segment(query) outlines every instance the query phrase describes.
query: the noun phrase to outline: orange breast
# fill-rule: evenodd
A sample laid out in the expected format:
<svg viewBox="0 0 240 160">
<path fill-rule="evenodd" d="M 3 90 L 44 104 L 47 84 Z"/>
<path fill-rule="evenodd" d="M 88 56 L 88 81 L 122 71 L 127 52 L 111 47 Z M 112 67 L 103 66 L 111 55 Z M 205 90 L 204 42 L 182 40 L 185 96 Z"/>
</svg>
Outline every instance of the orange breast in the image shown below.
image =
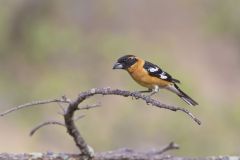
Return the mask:
<svg viewBox="0 0 240 160">
<path fill-rule="evenodd" d="M 156 85 L 160 87 L 166 87 L 170 82 L 160 79 L 159 78 L 150 76 L 146 70 L 142 69 L 142 68 L 144 64 L 144 63 L 145 62 L 141 63 L 140 62 L 133 65 L 133 66 L 128 69 L 129 74 L 130 74 L 135 81 L 139 84 L 145 87 L 152 89 L 154 89 L 154 85 L 155 87 Z"/>
</svg>

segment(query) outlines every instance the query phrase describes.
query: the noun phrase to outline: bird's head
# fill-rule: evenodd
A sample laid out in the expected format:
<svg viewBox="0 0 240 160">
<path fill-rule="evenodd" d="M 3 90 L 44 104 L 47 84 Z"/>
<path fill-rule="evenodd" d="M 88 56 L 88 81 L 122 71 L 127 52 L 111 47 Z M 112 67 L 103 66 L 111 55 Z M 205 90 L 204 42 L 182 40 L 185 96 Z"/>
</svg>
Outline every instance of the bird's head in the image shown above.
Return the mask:
<svg viewBox="0 0 240 160">
<path fill-rule="evenodd" d="M 113 69 L 127 69 L 133 65 L 138 61 L 137 57 L 133 55 L 127 55 L 120 57 L 117 61 L 113 66 Z"/>
</svg>

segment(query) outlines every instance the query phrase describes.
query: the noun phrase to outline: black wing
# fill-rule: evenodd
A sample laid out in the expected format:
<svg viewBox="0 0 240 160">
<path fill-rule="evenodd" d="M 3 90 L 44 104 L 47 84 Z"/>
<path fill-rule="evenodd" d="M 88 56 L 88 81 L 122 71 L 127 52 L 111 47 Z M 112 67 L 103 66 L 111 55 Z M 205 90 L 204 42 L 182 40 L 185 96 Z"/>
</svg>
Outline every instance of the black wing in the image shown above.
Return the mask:
<svg viewBox="0 0 240 160">
<path fill-rule="evenodd" d="M 169 73 L 163 71 L 160 67 L 147 61 L 145 61 L 145 63 L 143 67 L 148 71 L 149 75 L 159 78 L 163 80 L 170 81 L 168 82 L 180 83 L 180 81 L 176 79 L 172 78 L 172 76 L 168 74 Z"/>
</svg>

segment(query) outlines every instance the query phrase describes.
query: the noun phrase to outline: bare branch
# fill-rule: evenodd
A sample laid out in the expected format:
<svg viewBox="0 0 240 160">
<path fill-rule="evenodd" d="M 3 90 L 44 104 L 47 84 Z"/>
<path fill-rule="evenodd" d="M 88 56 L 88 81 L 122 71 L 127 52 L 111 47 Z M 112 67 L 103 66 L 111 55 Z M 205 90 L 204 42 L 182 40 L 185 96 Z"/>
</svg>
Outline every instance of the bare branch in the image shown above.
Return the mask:
<svg viewBox="0 0 240 160">
<path fill-rule="evenodd" d="M 104 88 L 94 88 L 84 92 L 81 92 L 77 98 L 70 103 L 64 116 L 65 124 L 68 132 L 73 138 L 77 147 L 80 149 L 82 155 L 89 159 L 93 156 L 87 144 L 81 135 L 76 126 L 74 122 L 74 112 L 79 109 L 78 105 L 88 98 L 89 98 L 94 95 L 98 94 L 105 95 L 118 95 L 126 97 L 130 96 L 135 98 L 144 100 L 147 104 L 151 104 L 154 106 L 161 108 L 167 109 L 173 111 L 180 111 L 185 113 L 193 119 L 196 123 L 200 125 L 201 123 L 192 113 L 187 110 L 187 109 L 164 104 L 158 101 L 153 99 L 150 97 L 140 93 L 133 92 L 116 89 Z M 169 149 L 176 148 L 173 144 L 171 144 L 165 148 L 166 149 L 161 152 L 164 152 Z"/>
<path fill-rule="evenodd" d="M 201 123 L 202 122 L 191 113 L 191 112 L 184 108 L 178 107 L 171 105 L 164 104 L 159 101 L 152 98 L 141 93 L 137 92 L 133 92 L 116 89 L 111 89 L 108 87 L 106 88 L 94 88 L 87 91 L 83 92 L 80 93 L 76 100 L 74 100 L 72 104 L 78 105 L 79 104 L 86 99 L 96 94 L 109 95 L 118 95 L 126 97 L 130 97 L 129 96 L 133 97 L 137 99 L 141 99 L 145 101 L 148 105 L 150 104 L 157 107 L 167 109 L 173 111 L 180 111 L 185 113 L 198 124 L 200 125 Z"/>
<path fill-rule="evenodd" d="M 61 122 L 57 121 L 48 121 L 44 122 L 38 125 L 34 128 L 31 130 L 29 135 L 32 136 L 34 135 L 36 131 L 45 126 L 50 125 L 59 125 L 65 127 L 65 124 Z M 76 121 L 80 120 L 80 119 L 85 117 L 85 115 L 81 115 L 77 117 L 73 120 Z"/>
<path fill-rule="evenodd" d="M 54 102 L 65 103 L 69 104 L 65 112 L 64 116 L 65 126 L 63 123 L 54 121 L 45 122 L 39 125 L 31 131 L 30 135 L 32 135 L 39 129 L 44 126 L 51 124 L 55 124 L 59 125 L 64 126 L 66 127 L 68 132 L 73 138 L 76 145 L 79 149 L 81 151 L 81 155 L 87 159 L 91 159 L 93 157 L 93 153 L 92 151 L 83 138 L 80 133 L 75 124 L 75 123 L 79 118 L 74 119 L 74 114 L 76 110 L 91 109 L 100 106 L 100 104 L 90 105 L 79 107 L 77 106 L 81 103 L 92 96 L 99 94 L 102 95 L 119 95 L 125 97 L 133 97 L 137 99 L 141 99 L 147 103 L 147 105 L 151 104 L 153 106 L 173 111 L 180 111 L 186 114 L 198 124 L 200 125 L 201 121 L 196 118 L 191 112 L 184 108 L 178 107 L 172 105 L 168 105 L 160 102 L 160 101 L 153 99 L 152 98 L 141 93 L 136 92 L 132 92 L 123 90 L 106 88 L 94 88 L 87 91 L 83 92 L 80 93 L 76 99 L 72 101 L 68 99 L 65 95 L 60 99 L 47 100 L 39 101 L 32 102 L 21 105 L 8 110 L 0 114 L 0 116 L 3 116 L 12 112 L 15 111 L 32 106 L 36 105 L 52 103 Z M 154 153 L 157 154 L 161 154 L 166 151 L 173 149 L 177 149 L 179 147 L 174 143 L 170 143 L 170 144 L 161 150 Z M 82 116 L 79 117 L 82 118 Z"/>
<path fill-rule="evenodd" d="M 75 122 L 85 117 L 85 115 L 81 115 L 75 118 L 74 119 Z"/>
<path fill-rule="evenodd" d="M 97 104 L 90 105 L 86 105 L 84 106 L 78 107 L 78 110 L 86 110 L 98 107 L 102 106 L 101 105 L 101 103 L 97 103 Z"/>
<path fill-rule="evenodd" d="M 65 124 L 61 123 L 63 122 L 55 121 L 46 121 L 48 122 L 44 122 L 38 125 L 34 128 L 32 129 L 29 135 L 32 136 L 33 136 L 36 131 L 45 126 L 50 125 L 59 125 L 65 127 Z"/>
<path fill-rule="evenodd" d="M 173 142 L 170 142 L 168 145 L 159 150 L 155 150 L 147 153 L 148 154 L 154 155 L 153 154 L 159 155 L 171 150 L 175 150 L 180 148 L 179 145 Z"/>
<path fill-rule="evenodd" d="M 22 105 L 17 106 L 8 110 L 4 112 L 0 113 L 0 116 L 4 116 L 12 112 L 22 109 L 29 107 L 30 107 L 43 104 L 56 103 L 56 102 L 61 103 L 70 103 L 69 101 L 62 99 L 53 99 L 51 100 L 42 100 L 30 102 Z"/>
<path fill-rule="evenodd" d="M 162 154 L 163 153 L 170 150 L 171 149 L 167 147 L 164 148 L 166 148 L 165 150 L 161 149 L 162 150 L 153 149 L 149 151 L 139 151 L 127 148 L 124 148 L 116 150 L 104 152 L 98 153 L 96 153 L 94 159 L 99 160 L 136 160 L 165 160 L 163 159 L 171 160 L 171 157 L 173 156 Z M 172 149 L 177 149 L 175 148 L 170 148 Z M 170 147 L 170 143 L 168 146 Z"/>
<path fill-rule="evenodd" d="M 123 151 L 119 150 L 115 151 L 111 151 L 98 153 L 97 152 L 93 160 L 239 160 L 240 156 L 217 156 L 197 157 L 189 157 L 184 156 L 182 157 L 178 156 L 164 155 L 166 154 L 160 155 L 147 155 L 143 153 L 137 151 L 131 150 L 131 152 L 128 151 L 130 150 Z M 3 160 L 17 160 L 15 159 L 22 160 L 28 160 L 32 159 L 43 160 L 66 160 L 64 159 L 73 160 L 83 160 L 82 156 L 78 154 L 60 153 L 49 152 L 45 153 L 40 153 L 34 152 L 36 153 L 14 153 L 16 154 L 8 153 L 0 153 L 0 159 Z"/>
</svg>

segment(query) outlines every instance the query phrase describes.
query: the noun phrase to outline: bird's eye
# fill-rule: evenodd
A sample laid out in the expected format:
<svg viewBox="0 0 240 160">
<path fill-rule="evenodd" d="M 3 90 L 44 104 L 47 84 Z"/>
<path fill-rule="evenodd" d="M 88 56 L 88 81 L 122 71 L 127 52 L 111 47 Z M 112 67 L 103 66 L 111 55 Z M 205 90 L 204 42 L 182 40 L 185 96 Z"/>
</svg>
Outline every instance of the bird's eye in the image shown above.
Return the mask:
<svg viewBox="0 0 240 160">
<path fill-rule="evenodd" d="M 130 57 L 127 59 L 132 60 L 134 59 L 134 57 Z"/>
</svg>

